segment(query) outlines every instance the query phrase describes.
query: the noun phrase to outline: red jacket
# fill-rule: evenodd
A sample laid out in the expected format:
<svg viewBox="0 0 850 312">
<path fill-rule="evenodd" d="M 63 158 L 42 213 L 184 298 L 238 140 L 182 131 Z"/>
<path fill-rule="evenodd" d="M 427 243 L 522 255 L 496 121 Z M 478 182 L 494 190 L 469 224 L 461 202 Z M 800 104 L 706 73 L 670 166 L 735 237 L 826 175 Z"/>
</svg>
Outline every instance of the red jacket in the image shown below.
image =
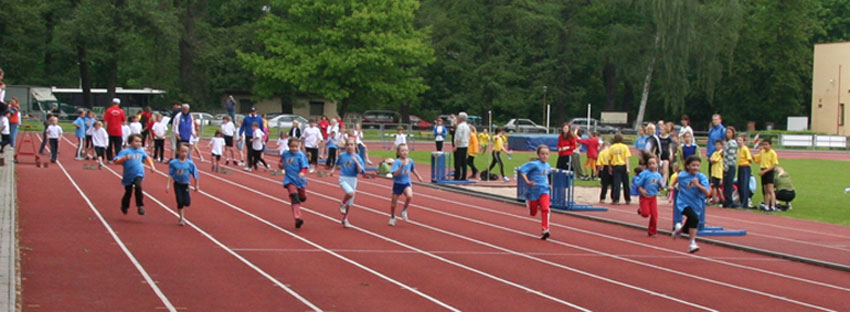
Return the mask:
<svg viewBox="0 0 850 312">
<path fill-rule="evenodd" d="M 598 155 L 599 140 L 596 138 L 590 138 L 586 139 L 579 139 L 578 142 L 587 146 L 587 157 L 590 158 L 596 159 Z"/>
<path fill-rule="evenodd" d="M 573 154 L 573 150 L 577 147 L 576 140 L 574 137 L 572 137 L 565 139 L 563 135 L 558 135 L 558 156 L 569 156 Z M 565 150 L 562 150 L 561 151 L 562 147 L 569 147 Z"/>
<path fill-rule="evenodd" d="M 104 114 L 103 119 L 106 123 L 106 129 L 109 136 L 122 136 L 122 126 L 126 120 L 124 112 L 120 107 L 116 106 L 112 106 L 106 110 Z"/>
</svg>

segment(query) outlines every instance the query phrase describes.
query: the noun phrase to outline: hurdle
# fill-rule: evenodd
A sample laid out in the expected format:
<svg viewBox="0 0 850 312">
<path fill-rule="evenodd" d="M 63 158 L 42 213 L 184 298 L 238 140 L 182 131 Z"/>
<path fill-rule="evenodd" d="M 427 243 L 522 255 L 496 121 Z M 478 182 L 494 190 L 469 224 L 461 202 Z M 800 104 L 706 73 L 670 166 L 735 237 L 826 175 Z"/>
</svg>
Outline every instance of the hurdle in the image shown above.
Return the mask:
<svg viewBox="0 0 850 312">
<path fill-rule="evenodd" d="M 574 201 L 574 186 L 575 176 L 572 171 L 553 169 L 549 173 L 550 187 L 550 208 L 555 209 L 573 211 L 607 211 L 607 208 L 599 207 L 595 207 L 591 205 L 579 204 Z M 525 202 L 529 191 L 530 187 L 519 175 L 518 169 L 514 169 L 517 183 L 517 196 L 516 200 L 520 202 Z"/>
<path fill-rule="evenodd" d="M 702 213 L 700 213 L 700 217 L 697 234 L 699 236 L 743 236 L 747 234 L 747 230 L 727 230 L 722 227 L 716 226 L 707 226 L 706 224 L 705 217 L 707 212 L 704 207 Z M 683 220 L 682 214 L 676 208 L 675 210 L 676 200 L 674 196 L 673 213 L 673 228 L 675 228 L 675 225 Z"/>
<path fill-rule="evenodd" d="M 459 181 L 453 180 L 449 178 L 450 173 L 448 169 L 447 163 L 449 158 L 450 153 L 442 152 L 431 152 L 431 182 L 438 184 L 458 184 L 456 185 L 474 184 L 474 181 Z"/>
</svg>

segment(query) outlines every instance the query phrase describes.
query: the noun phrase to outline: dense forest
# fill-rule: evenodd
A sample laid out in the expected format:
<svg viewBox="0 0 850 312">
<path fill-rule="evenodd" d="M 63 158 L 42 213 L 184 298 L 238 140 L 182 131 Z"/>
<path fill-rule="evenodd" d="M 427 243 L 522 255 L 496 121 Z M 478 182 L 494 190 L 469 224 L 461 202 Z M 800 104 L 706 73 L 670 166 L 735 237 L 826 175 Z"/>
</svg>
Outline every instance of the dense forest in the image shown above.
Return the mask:
<svg viewBox="0 0 850 312">
<path fill-rule="evenodd" d="M 464 110 L 481 116 L 491 109 L 498 121 L 521 116 L 542 122 L 545 104 L 551 104 L 555 123 L 583 114 L 589 102 L 596 111 L 628 111 L 632 120 L 643 112 L 646 119 L 674 119 L 683 113 L 691 115 L 697 129 L 704 128 L 712 112 L 722 113 L 727 123 L 741 125 L 747 121 L 784 123 L 785 115 L 809 115 L 813 43 L 850 41 L 850 0 L 450 0 L 339 1 L 323 0 L 0 0 L 0 66 L 6 73 L 5 83 L 89 88 L 150 87 L 168 90 L 168 100 L 183 100 L 211 110 L 220 109 L 220 96 L 227 90 L 251 90 L 256 98 L 310 94 L 340 101 L 342 113 L 377 108 L 408 110 L 428 119 L 440 113 Z"/>
</svg>

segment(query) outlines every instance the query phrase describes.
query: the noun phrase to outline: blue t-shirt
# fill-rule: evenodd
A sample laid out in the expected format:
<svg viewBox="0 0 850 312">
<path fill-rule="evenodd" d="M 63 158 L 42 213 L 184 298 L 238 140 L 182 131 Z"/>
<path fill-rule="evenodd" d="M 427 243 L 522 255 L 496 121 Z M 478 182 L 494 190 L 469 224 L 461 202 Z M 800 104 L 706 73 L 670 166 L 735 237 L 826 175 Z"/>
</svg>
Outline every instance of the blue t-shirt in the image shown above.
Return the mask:
<svg viewBox="0 0 850 312">
<path fill-rule="evenodd" d="M 526 200 L 538 200 L 541 195 L 550 193 L 548 179 L 551 168 L 550 164 L 539 161 L 532 161 L 522 165 L 519 169 L 519 173 L 525 174 L 530 181 L 536 184 L 528 190 L 530 191 L 526 195 Z"/>
<path fill-rule="evenodd" d="M 284 166 L 285 173 L 283 181 L 283 186 L 285 187 L 290 184 L 294 184 L 298 188 L 304 188 L 307 184 L 306 178 L 299 177 L 299 173 L 303 170 L 309 168 L 309 164 L 304 153 L 300 151 L 296 151 L 296 153 L 292 153 L 288 149 L 281 152 L 281 159 Z"/>
<path fill-rule="evenodd" d="M 678 191 L 676 197 L 676 209 L 681 212 L 687 207 L 691 207 L 698 215 L 702 214 L 704 210 L 706 197 L 697 187 L 688 187 L 688 185 L 693 179 L 697 179 L 705 188 L 709 188 L 709 182 L 707 176 L 700 172 L 694 175 L 682 170 L 678 175 Z"/>
<path fill-rule="evenodd" d="M 84 116 L 85 129 L 85 133 L 88 133 L 88 130 L 92 128 L 96 120 L 87 116 L 85 118 Z"/>
<path fill-rule="evenodd" d="M 410 174 L 415 168 L 414 163 L 412 159 L 410 159 L 408 164 L 401 169 L 401 173 L 396 177 L 395 173 L 401 166 L 402 168 L 402 160 L 396 159 L 393 164 L 391 171 L 393 174 L 393 179 L 394 183 L 399 184 L 407 184 L 411 183 Z"/>
<path fill-rule="evenodd" d="M 187 158 L 184 162 L 176 158 L 169 161 L 169 175 L 177 182 L 183 184 L 188 184 L 190 181 L 190 174 L 196 181 L 198 178 L 198 173 L 195 165 L 193 161 Z"/>
<path fill-rule="evenodd" d="M 648 136 L 647 136 L 643 135 L 645 136 L 640 136 L 636 139 L 635 144 L 634 144 L 637 149 L 641 150 L 645 149 L 645 146 L 647 142 Z"/>
<path fill-rule="evenodd" d="M 112 160 L 115 161 L 125 156 L 131 156 L 127 160 L 122 163 L 124 168 L 123 172 L 122 185 L 127 186 L 132 185 L 132 184 L 136 177 L 144 178 L 144 169 L 143 162 L 149 157 L 143 148 L 126 148 L 117 153 L 119 154 Z"/>
<path fill-rule="evenodd" d="M 327 148 L 331 148 L 336 149 L 339 147 L 336 145 L 336 141 L 333 137 L 329 136 L 326 143 Z"/>
<path fill-rule="evenodd" d="M 194 128 L 193 120 L 190 114 L 181 114 L 180 119 L 178 123 L 180 140 L 190 142 Z"/>
<path fill-rule="evenodd" d="M 336 164 L 340 169 L 341 175 L 345 177 L 355 177 L 358 175 L 357 166 L 355 163 L 355 161 L 360 164 L 361 168 L 364 168 L 364 163 L 362 159 L 359 155 L 355 154 L 351 154 L 347 152 L 340 153 L 340 154 Z"/>
<path fill-rule="evenodd" d="M 640 196 L 640 191 L 639 193 L 637 182 L 638 184 L 638 179 L 639 175 L 637 175 L 632 178 L 630 186 L 630 195 L 633 196 Z"/>
<path fill-rule="evenodd" d="M 695 144 L 691 144 L 693 145 L 682 145 L 682 155 L 685 160 L 689 157 L 695 154 L 696 154 L 697 145 Z"/>
<path fill-rule="evenodd" d="M 75 134 L 77 138 L 83 138 L 85 137 L 86 125 L 85 119 L 82 117 L 77 117 L 74 121 L 73 123 L 78 126 L 75 131 Z"/>
<path fill-rule="evenodd" d="M 663 178 L 661 174 L 657 172 L 653 172 L 649 170 L 643 170 L 633 181 L 636 186 L 645 189 L 650 197 L 655 197 L 663 186 Z"/>
<path fill-rule="evenodd" d="M 708 142 L 706 146 L 707 154 L 710 157 L 716 150 L 714 141 L 721 141 L 725 140 L 726 134 L 726 128 L 721 124 L 714 127 L 709 130 L 708 138 Z"/>
</svg>

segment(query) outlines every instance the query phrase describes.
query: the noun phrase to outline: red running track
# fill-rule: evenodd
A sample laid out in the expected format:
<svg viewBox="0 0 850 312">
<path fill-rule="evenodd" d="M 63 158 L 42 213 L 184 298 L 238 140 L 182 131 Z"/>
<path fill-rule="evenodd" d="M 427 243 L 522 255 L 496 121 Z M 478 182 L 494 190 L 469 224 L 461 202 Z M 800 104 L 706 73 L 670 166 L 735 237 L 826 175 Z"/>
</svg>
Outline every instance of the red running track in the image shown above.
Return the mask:
<svg viewBox="0 0 850 312">
<path fill-rule="evenodd" d="M 38 268 L 37 272 L 24 273 L 23 302 L 52 310 L 74 310 L 90 301 L 74 296 L 48 304 L 46 298 L 63 289 L 51 287 L 58 272 L 71 271 L 71 275 L 113 280 L 114 297 L 104 298 L 94 310 L 138 310 L 165 306 L 148 285 L 142 283 L 128 257 L 112 244 L 102 224 L 89 221 L 92 213 L 81 198 L 86 195 L 175 307 L 193 310 L 221 310 L 238 305 L 255 311 L 309 309 L 308 303 L 322 310 L 426 310 L 447 309 L 470 310 L 553 310 L 576 309 L 605 310 L 737 310 L 743 308 L 797 310 L 850 310 L 846 297 L 850 291 L 850 273 L 707 245 L 695 256 L 683 252 L 686 241 L 646 237 L 642 231 L 557 214 L 553 215 L 553 240 L 539 241 L 539 221 L 526 216 L 521 207 L 417 186 L 410 222 L 400 222 L 395 228 L 386 225 L 390 181 L 361 179 L 352 219 L 355 228 L 343 229 L 338 222 L 338 201 L 341 193 L 333 178 L 310 178 L 305 227 L 296 231 L 278 178 L 240 172 L 227 175 L 209 172 L 207 163 L 202 164 L 201 192 L 193 194 L 193 206 L 186 209 L 189 220 L 208 236 L 191 227 L 178 227 L 173 213 L 173 195 L 164 193 L 166 177 L 148 172 L 145 182 L 147 216 L 121 215 L 117 206 L 122 189 L 118 178 L 109 170 L 82 170 L 67 151 L 59 156 L 68 177 L 55 164 L 48 169 L 20 168 L 22 240 L 28 237 L 31 251 L 23 260 L 24 268 Z M 60 222 L 49 219 L 55 213 L 49 205 L 24 203 L 23 198 L 38 197 L 37 182 L 27 177 L 52 175 L 49 181 L 57 185 L 79 183 L 82 192 L 64 191 L 70 213 Z M 109 275 L 93 265 L 70 266 L 52 261 L 48 255 L 66 252 L 68 262 L 87 262 L 109 257 Z M 87 258 L 67 250 L 81 239 L 102 242 L 96 257 Z M 56 225 L 30 229 L 25 225 L 46 221 L 80 225 L 75 231 L 57 232 Z M 305 299 L 301 301 L 275 284 L 275 280 Z M 76 293 L 96 292 L 94 287 L 80 287 Z M 73 147 L 64 140 L 59 150 L 70 151 Z M 156 205 L 153 198 L 167 204 L 168 210 Z M 92 237 L 75 239 L 82 232 Z"/>
</svg>

